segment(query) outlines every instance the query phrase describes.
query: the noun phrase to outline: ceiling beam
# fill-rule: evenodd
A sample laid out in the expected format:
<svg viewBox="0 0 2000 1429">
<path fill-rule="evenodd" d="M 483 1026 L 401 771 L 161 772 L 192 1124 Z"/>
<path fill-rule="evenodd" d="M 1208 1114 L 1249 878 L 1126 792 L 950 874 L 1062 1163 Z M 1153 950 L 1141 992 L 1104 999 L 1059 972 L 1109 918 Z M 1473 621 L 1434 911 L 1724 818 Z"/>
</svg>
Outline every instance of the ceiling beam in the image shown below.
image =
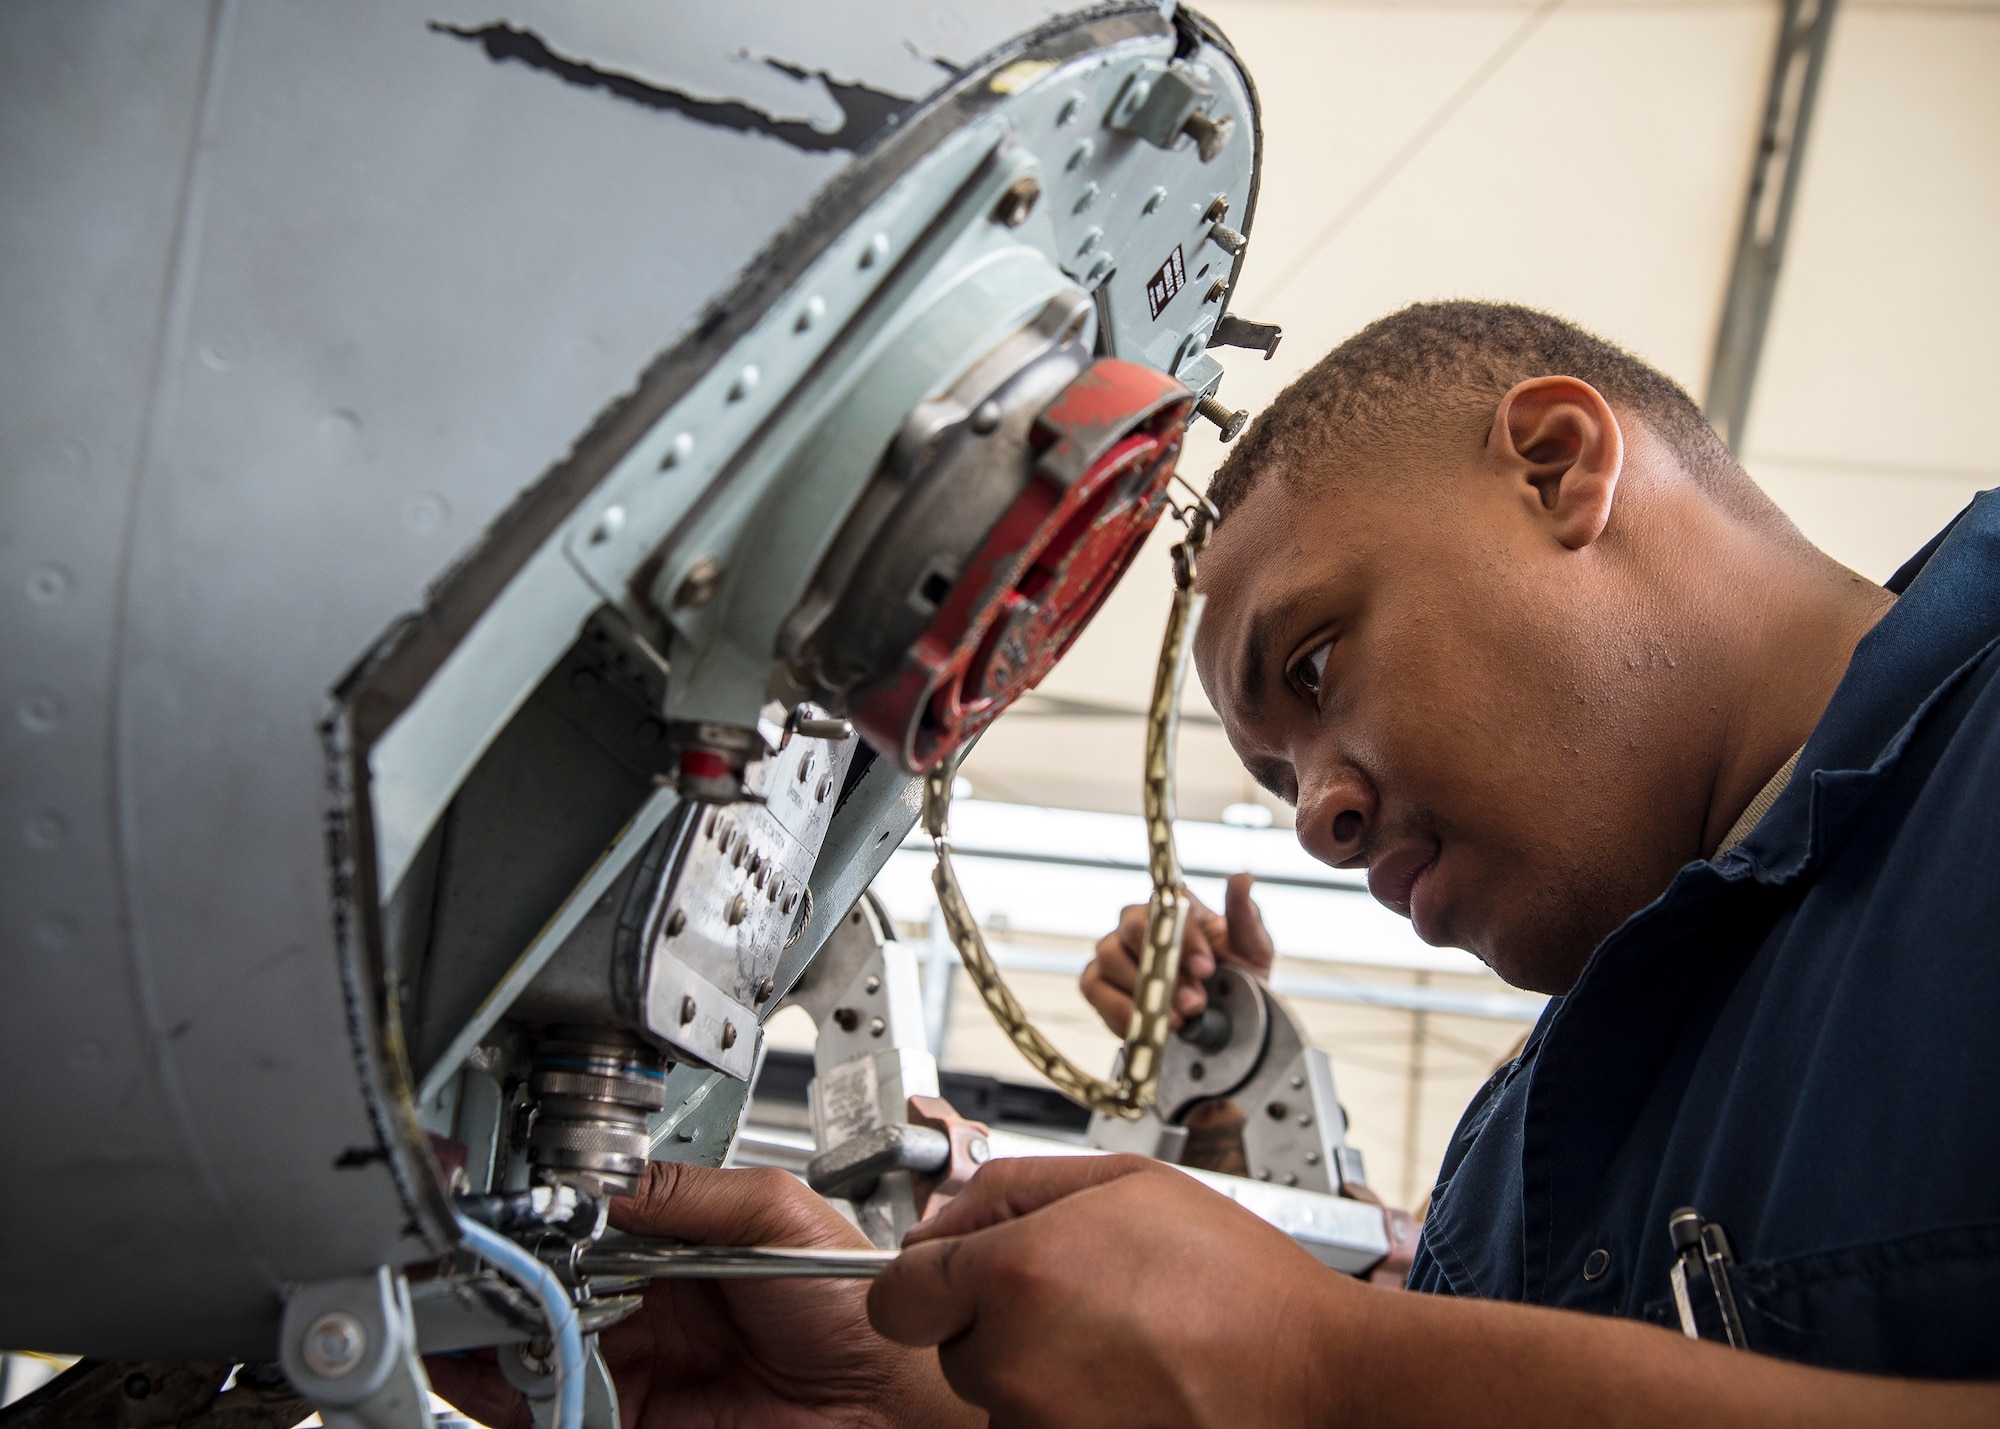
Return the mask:
<svg viewBox="0 0 2000 1429">
<path fill-rule="evenodd" d="M 1718 330 L 1705 406 L 1707 418 L 1732 451 L 1740 454 L 1752 396 L 1784 254 L 1817 91 L 1834 22 L 1837 0 L 1785 0 L 1761 130 Z"/>
</svg>

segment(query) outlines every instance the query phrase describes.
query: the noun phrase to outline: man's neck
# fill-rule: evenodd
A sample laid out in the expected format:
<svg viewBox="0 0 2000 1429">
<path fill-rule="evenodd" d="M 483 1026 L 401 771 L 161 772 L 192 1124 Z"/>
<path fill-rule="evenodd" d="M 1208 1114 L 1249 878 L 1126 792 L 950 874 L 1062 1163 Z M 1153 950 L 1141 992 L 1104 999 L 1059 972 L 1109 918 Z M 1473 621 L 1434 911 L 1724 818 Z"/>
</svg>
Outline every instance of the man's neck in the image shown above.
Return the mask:
<svg viewBox="0 0 2000 1429">
<path fill-rule="evenodd" d="M 1814 549 L 1753 562 L 1735 589 L 1751 608 L 1740 611 L 1746 638 L 1738 648 L 1735 709 L 1722 732 L 1702 834 L 1702 852 L 1714 851 L 1775 774 L 1801 749 L 1821 719 L 1861 639 L 1895 602 L 1892 594 L 1839 565 Z"/>
</svg>

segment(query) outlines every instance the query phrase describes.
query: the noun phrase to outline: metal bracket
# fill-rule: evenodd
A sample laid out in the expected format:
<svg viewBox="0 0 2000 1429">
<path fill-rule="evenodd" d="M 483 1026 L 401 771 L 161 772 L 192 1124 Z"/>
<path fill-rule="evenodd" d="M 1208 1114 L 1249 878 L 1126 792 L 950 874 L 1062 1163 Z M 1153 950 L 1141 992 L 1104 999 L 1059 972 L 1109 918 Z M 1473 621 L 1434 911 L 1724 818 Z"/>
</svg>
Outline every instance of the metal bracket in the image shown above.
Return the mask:
<svg viewBox="0 0 2000 1429">
<path fill-rule="evenodd" d="M 557 1401 L 553 1368 L 549 1361 L 537 1353 L 535 1343 L 500 1346 L 497 1357 L 503 1376 L 526 1397 L 534 1429 L 552 1429 Z M 592 1334 L 584 1339 L 585 1377 L 582 1429 L 620 1429 L 620 1411 L 614 1383 L 602 1354 L 598 1336 Z"/>
<path fill-rule="evenodd" d="M 327 1429 L 430 1429 L 434 1422 L 429 1407 L 429 1383 L 418 1354 L 408 1285 L 400 1273 L 385 1266 L 368 1275 L 312 1283 L 295 1289 L 286 1302 L 281 1329 L 281 1363 L 292 1386 L 318 1409 Z"/>
</svg>

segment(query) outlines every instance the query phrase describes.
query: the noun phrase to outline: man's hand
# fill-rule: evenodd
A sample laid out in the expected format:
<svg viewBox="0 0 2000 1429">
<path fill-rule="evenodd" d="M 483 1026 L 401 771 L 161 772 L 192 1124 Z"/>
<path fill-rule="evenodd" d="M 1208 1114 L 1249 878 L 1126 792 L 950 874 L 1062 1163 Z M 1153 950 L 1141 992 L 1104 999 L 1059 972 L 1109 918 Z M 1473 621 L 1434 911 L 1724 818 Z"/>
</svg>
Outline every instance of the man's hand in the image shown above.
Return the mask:
<svg viewBox="0 0 2000 1429">
<path fill-rule="evenodd" d="M 1183 949 L 1172 1021 L 1177 1028 L 1185 1018 L 1199 1015 L 1207 1001 L 1203 985 L 1219 965 L 1235 965 L 1262 977 L 1269 975 L 1275 951 L 1252 896 L 1253 875 L 1239 874 L 1228 879 L 1225 914 L 1218 914 L 1190 896 L 1191 907 L 1184 926 Z M 1115 1036 L 1125 1037 L 1130 1022 L 1139 955 L 1144 943 L 1147 908 L 1142 904 L 1123 909 L 1117 929 L 1103 938 L 1081 978 L 1081 992 Z"/>
<path fill-rule="evenodd" d="M 1329 1356 L 1321 1304 L 1340 1295 L 1380 1294 L 1324 1269 L 1287 1237 L 1187 1175 L 1141 1157 L 1010 1159 L 988 1163 L 942 1213 L 909 1233 L 904 1254 L 876 1281 L 869 1297 L 869 1316 L 885 1336 L 912 1346 L 936 1345 L 946 1378 L 959 1395 L 990 1412 L 994 1425 L 1272 1425 L 1337 1421 L 1332 1405 L 1316 1398 L 1317 1366 Z"/>
<path fill-rule="evenodd" d="M 1822 1370 L 1698 1341 L 1650 1324 L 1546 1308 L 1385 1290 L 1327 1271 L 1283 1235 L 1178 1171 L 1140 1157 L 990 1161 L 939 1216 L 909 1234 L 905 1252 L 871 1288 L 868 1314 L 885 1336 L 909 1345 L 935 1345 L 951 1388 L 990 1413 L 993 1425 L 1303 1426 L 1332 1425 L 1485 1426 L 1490 1429 L 1679 1429 L 1696 1422 L 1720 1429 L 1850 1429 L 1909 1424 L 1966 1429 L 2000 1423 L 2000 1385 L 1921 1382 Z"/>
<path fill-rule="evenodd" d="M 869 1329 L 861 1285 L 842 1280 L 667 1280 L 649 1286 L 642 1310 L 602 1334 L 603 1351 L 618 1390 L 622 1423 L 630 1429 L 701 1425 L 774 1426 L 950 1425 L 979 1419 L 948 1392 L 933 1355 L 888 1343 Z M 632 1200 L 614 1201 L 610 1219 L 622 1231 L 704 1244 L 862 1247 L 868 1243 L 855 1228 L 793 1177 L 776 1169 L 720 1170 L 655 1162 Z M 489 1358 L 438 1358 L 426 1362 L 436 1391 L 491 1429 L 529 1429 L 526 1399 L 506 1382 Z"/>
</svg>

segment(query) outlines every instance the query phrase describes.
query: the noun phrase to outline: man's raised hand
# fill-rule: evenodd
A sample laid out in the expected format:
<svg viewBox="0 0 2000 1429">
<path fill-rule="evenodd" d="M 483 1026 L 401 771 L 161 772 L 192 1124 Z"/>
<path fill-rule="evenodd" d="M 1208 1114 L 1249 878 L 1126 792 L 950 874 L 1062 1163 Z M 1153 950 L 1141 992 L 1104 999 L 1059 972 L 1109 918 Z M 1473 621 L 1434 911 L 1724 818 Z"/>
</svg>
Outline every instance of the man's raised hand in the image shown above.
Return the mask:
<svg viewBox="0 0 2000 1429">
<path fill-rule="evenodd" d="M 1190 895 L 1191 906 L 1185 925 L 1181 964 L 1172 1020 L 1177 1028 L 1185 1017 L 1198 1016 L 1206 1004 L 1205 982 L 1221 964 L 1239 967 L 1265 978 L 1271 967 L 1275 951 L 1251 892 L 1254 877 L 1246 872 L 1229 878 L 1224 912 L 1218 914 Z M 1125 1037 L 1130 1020 L 1139 954 L 1144 942 L 1147 907 L 1142 904 L 1123 909 L 1117 929 L 1102 938 L 1080 981 L 1083 995 L 1116 1036 Z"/>
</svg>

